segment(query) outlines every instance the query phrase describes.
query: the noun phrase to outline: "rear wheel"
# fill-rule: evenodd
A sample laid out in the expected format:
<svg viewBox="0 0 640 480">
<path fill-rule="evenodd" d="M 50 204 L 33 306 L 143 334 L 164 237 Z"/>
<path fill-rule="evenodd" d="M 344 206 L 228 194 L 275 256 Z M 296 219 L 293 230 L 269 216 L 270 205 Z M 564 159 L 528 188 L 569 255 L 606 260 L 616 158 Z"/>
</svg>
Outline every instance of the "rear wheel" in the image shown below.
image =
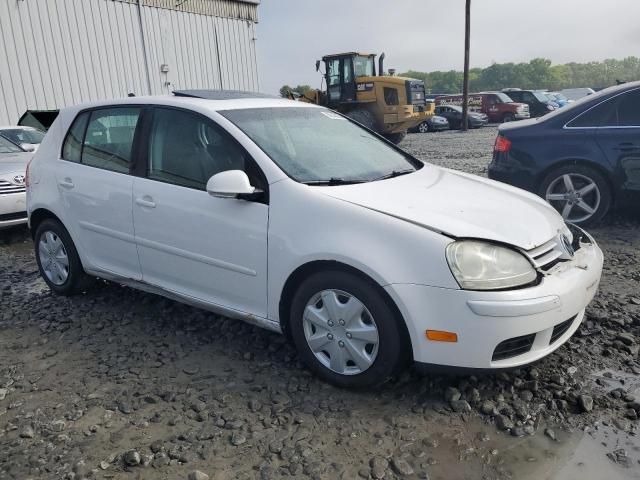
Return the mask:
<svg viewBox="0 0 640 480">
<path fill-rule="evenodd" d="M 605 177 L 597 171 L 589 167 L 578 165 L 568 165 L 557 169 L 548 174 L 543 181 L 538 194 L 546 199 L 563 217 L 566 221 L 584 226 L 594 224 L 603 218 L 610 208 L 612 196 L 610 187 Z"/>
<path fill-rule="evenodd" d="M 402 132 L 387 134 L 383 134 L 384 137 L 391 142 L 397 145 L 397 144 L 401 143 L 404 138 L 406 137 L 407 133 L 406 131 Z"/>
<path fill-rule="evenodd" d="M 430 131 L 431 130 L 429 126 L 428 122 L 423 122 L 419 124 L 417 128 L 419 133 L 426 133 Z"/>
<path fill-rule="evenodd" d="M 290 311 L 290 330 L 293 341 L 303 362 L 320 378 L 339 387 L 370 387 L 384 383 L 399 371 L 406 363 L 408 350 L 403 334 L 401 321 L 385 301 L 377 286 L 353 274 L 341 271 L 327 271 L 317 273 L 304 280 L 293 298 Z"/>
<path fill-rule="evenodd" d="M 59 221 L 52 219 L 45 219 L 37 228 L 34 240 L 36 258 L 40 273 L 42 277 L 53 292 L 62 295 L 71 295 L 80 293 L 88 288 L 91 284 L 93 279 L 84 272 L 81 262 L 74 244 L 67 230 Z"/>
<path fill-rule="evenodd" d="M 503 116 L 503 122 L 505 123 L 515 121 L 515 115 L 512 113 L 508 113 Z"/>
</svg>

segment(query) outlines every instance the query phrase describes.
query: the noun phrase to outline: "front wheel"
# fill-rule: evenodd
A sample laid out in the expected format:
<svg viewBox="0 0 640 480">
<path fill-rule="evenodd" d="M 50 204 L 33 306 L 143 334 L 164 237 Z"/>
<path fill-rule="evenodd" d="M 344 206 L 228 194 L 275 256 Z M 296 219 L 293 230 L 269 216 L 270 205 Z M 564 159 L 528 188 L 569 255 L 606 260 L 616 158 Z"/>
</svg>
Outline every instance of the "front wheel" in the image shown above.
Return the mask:
<svg viewBox="0 0 640 480">
<path fill-rule="evenodd" d="M 295 295 L 291 304 L 289 325 L 292 339 L 303 362 L 320 378 L 336 386 L 361 388 L 379 385 L 391 378 L 405 365 L 410 348 L 406 345 L 400 319 L 384 300 L 380 287 L 353 274 L 340 271 L 328 271 L 315 274 L 303 281 Z"/>
<path fill-rule="evenodd" d="M 430 131 L 431 130 L 429 126 L 428 122 L 423 122 L 418 125 L 418 132 L 422 133 L 426 133 Z"/>
<path fill-rule="evenodd" d="M 51 290 L 57 294 L 66 296 L 79 293 L 87 289 L 93 281 L 84 271 L 75 246 L 67 230 L 59 221 L 52 219 L 45 219 L 37 228 L 34 240 L 36 259 L 40 274 Z"/>
<path fill-rule="evenodd" d="M 515 121 L 516 119 L 514 114 L 512 113 L 508 113 L 504 115 L 503 120 L 504 123 L 511 122 Z"/>
<path fill-rule="evenodd" d="M 566 221 L 583 226 L 591 225 L 601 220 L 609 210 L 612 198 L 611 189 L 607 181 L 601 173 L 589 167 L 578 165 L 568 165 L 554 170 L 547 175 L 540 186 L 539 195 L 546 199 L 563 217 Z"/>
<path fill-rule="evenodd" d="M 406 136 L 408 132 L 404 131 L 402 132 L 386 134 L 382 135 L 388 140 L 396 145 L 397 145 L 402 142 Z"/>
</svg>

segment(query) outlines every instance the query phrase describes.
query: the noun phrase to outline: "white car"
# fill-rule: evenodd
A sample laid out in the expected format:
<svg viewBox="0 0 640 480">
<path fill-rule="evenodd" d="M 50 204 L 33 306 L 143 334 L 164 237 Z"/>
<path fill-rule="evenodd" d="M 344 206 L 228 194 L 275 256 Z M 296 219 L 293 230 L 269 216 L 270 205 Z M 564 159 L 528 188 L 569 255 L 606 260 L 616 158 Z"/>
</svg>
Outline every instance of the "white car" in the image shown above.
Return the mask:
<svg viewBox="0 0 640 480">
<path fill-rule="evenodd" d="M 14 144 L 0 136 L 0 229 L 27 223 L 25 177 L 27 165 L 33 154 L 26 152 Z"/>
<path fill-rule="evenodd" d="M 45 133 L 32 127 L 24 126 L 6 126 L 4 127 L 0 127 L 0 136 L 5 138 L 16 144 L 26 151 L 31 152 L 37 151 L 37 150 L 45 135 Z"/>
<path fill-rule="evenodd" d="M 339 114 L 318 106 L 280 99 L 262 98 L 239 93 L 199 91 L 159 97 L 136 97 L 63 109 L 29 166 L 27 192 L 29 217 L 34 236 L 36 257 L 44 280 L 54 292 L 66 295 L 83 290 L 92 276 L 115 281 L 253 323 L 284 334 L 294 343 L 302 360 L 320 377 L 339 386 L 371 386 L 385 381 L 410 362 L 479 369 L 515 367 L 538 360 L 558 348 L 577 330 L 598 287 L 604 255 L 587 232 L 565 224 L 560 215 L 542 199 L 504 184 L 423 163 Z"/>
</svg>

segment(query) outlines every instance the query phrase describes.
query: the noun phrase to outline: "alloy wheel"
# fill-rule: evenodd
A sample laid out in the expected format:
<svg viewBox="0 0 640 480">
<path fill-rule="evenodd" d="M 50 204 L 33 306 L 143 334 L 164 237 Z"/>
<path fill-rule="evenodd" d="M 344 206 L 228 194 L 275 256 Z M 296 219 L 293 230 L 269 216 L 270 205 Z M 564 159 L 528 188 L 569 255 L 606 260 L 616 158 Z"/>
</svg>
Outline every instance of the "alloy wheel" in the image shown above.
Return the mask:
<svg viewBox="0 0 640 480">
<path fill-rule="evenodd" d="M 303 325 L 304 335 L 309 347 L 319 362 L 334 372 L 343 375 L 354 375 L 362 373 L 372 366 L 377 356 L 379 344 L 379 337 L 377 325 L 368 309 L 358 298 L 344 291 L 331 289 L 318 292 L 306 304 L 303 316 Z"/>
<path fill-rule="evenodd" d="M 40 237 L 38 248 L 38 253 L 41 267 L 48 280 L 53 284 L 57 286 L 63 285 L 66 281 L 69 275 L 69 258 L 65 247 L 60 237 L 54 232 L 47 230 Z"/>
<path fill-rule="evenodd" d="M 562 216 L 567 221 L 577 223 L 583 222 L 589 219 L 598 211 L 601 201 L 601 193 L 595 181 L 587 176 L 575 173 L 567 173 L 560 176 L 551 182 L 548 187 L 545 194 L 546 199 Z"/>
<path fill-rule="evenodd" d="M 429 127 L 427 123 L 428 122 L 422 122 L 418 127 L 418 131 L 421 133 L 426 133 L 429 131 Z"/>
</svg>

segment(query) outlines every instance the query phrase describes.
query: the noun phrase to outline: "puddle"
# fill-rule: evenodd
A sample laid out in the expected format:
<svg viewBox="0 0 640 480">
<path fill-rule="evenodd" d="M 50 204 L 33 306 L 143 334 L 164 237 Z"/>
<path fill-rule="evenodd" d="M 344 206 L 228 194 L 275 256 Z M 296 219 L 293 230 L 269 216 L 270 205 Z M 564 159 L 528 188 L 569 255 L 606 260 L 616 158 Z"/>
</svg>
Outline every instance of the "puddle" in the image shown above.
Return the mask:
<svg viewBox="0 0 640 480">
<path fill-rule="evenodd" d="M 607 392 L 620 389 L 637 398 L 640 398 L 640 375 L 636 375 L 629 373 L 607 369 L 590 374 L 595 383 Z"/>
</svg>

